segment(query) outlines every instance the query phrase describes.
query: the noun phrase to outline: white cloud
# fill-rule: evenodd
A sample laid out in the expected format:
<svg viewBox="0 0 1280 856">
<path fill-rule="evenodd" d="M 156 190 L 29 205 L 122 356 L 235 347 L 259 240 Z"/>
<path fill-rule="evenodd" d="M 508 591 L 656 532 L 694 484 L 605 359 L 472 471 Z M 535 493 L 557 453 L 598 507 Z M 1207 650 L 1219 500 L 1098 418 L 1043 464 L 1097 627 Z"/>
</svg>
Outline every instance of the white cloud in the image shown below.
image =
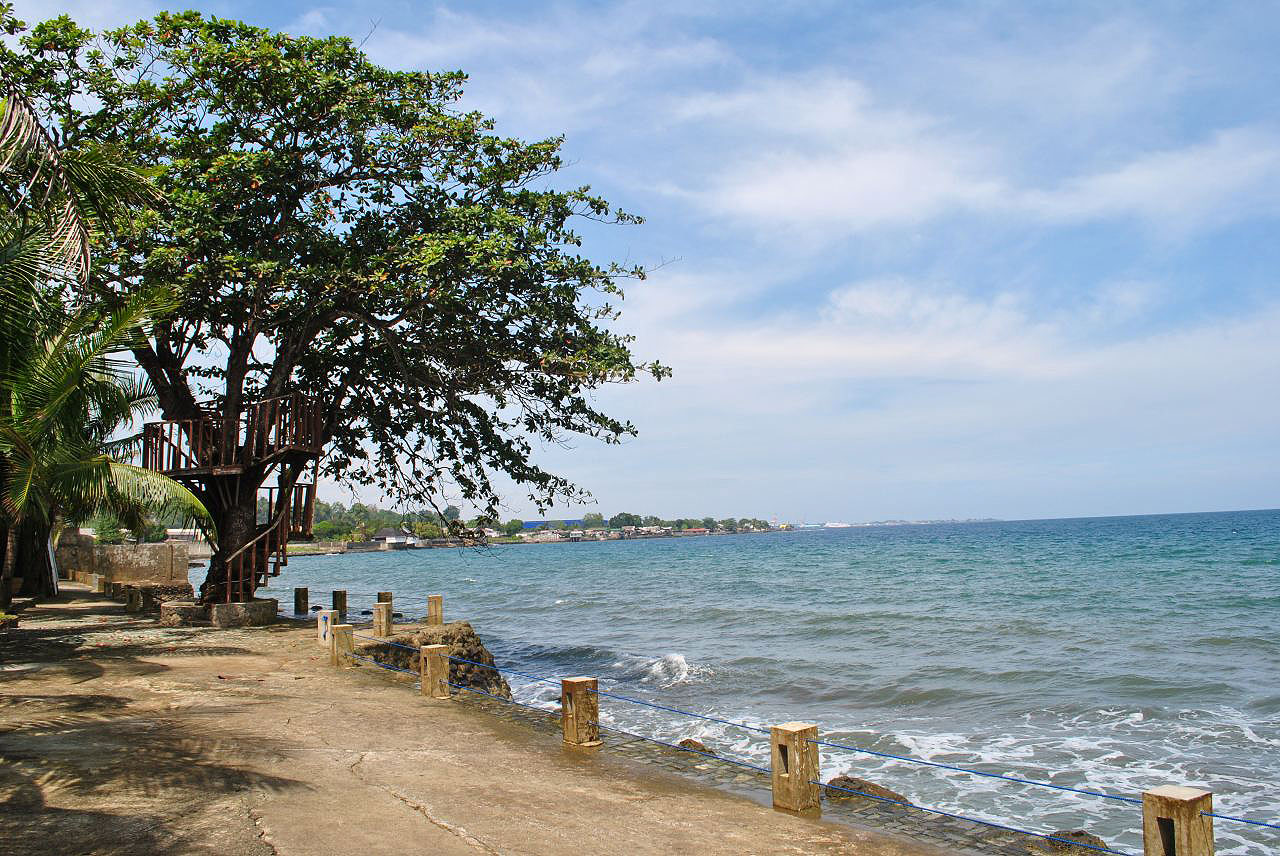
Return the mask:
<svg viewBox="0 0 1280 856">
<path fill-rule="evenodd" d="M 1205 140 L 1127 155 L 1107 167 L 1081 174 L 1065 174 L 1045 163 L 1038 181 L 1019 179 L 1023 161 L 1035 158 L 1035 152 L 1018 151 L 1000 139 L 1000 128 L 984 127 L 962 133 L 959 121 L 879 106 L 863 83 L 842 77 L 801 77 L 773 80 L 716 96 L 705 93 L 682 101 L 674 114 L 697 128 L 696 133 L 724 144 L 708 179 L 682 187 L 678 194 L 718 216 L 764 228 L 782 228 L 832 239 L 878 228 L 916 226 L 951 214 L 1000 219 L 1029 218 L 1045 223 L 1129 220 L 1176 231 L 1280 211 L 1280 135 L 1260 126 L 1217 130 Z"/>
<path fill-rule="evenodd" d="M 1110 170 L 1070 179 L 1054 190 L 1026 192 L 1018 202 L 1029 211 L 1047 219 L 1075 221 L 1127 217 L 1179 226 L 1246 218 L 1280 209 L 1280 135 L 1258 128 L 1237 128 L 1217 132 L 1207 141 L 1173 149 L 1148 153 Z"/>
</svg>

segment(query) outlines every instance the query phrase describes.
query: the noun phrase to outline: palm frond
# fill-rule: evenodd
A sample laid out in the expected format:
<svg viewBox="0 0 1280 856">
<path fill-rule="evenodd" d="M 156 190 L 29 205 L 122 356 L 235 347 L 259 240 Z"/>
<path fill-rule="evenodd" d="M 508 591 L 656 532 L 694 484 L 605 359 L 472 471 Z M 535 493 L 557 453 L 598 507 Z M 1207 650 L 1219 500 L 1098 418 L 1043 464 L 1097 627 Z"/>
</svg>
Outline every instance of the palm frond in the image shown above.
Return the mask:
<svg viewBox="0 0 1280 856">
<path fill-rule="evenodd" d="M 29 201 L 44 210 L 53 205 L 46 218 L 49 229 L 48 252 L 53 265 L 78 281 L 87 278 L 91 259 L 88 226 L 76 203 L 76 196 L 65 170 L 62 155 L 26 99 L 15 90 L 10 90 L 4 102 L 0 122 L 0 173 L 17 173 L 23 190 L 9 212 L 14 214 Z"/>
</svg>

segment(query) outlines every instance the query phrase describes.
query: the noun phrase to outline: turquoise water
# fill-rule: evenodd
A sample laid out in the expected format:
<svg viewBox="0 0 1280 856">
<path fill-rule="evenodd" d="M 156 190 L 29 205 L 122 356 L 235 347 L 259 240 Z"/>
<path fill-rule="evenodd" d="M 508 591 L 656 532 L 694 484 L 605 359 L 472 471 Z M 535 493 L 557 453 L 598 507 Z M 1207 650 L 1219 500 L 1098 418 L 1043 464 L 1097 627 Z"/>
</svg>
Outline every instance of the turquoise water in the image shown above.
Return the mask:
<svg viewBox="0 0 1280 856">
<path fill-rule="evenodd" d="M 598 675 L 602 689 L 759 726 L 799 719 L 818 723 L 824 739 L 945 763 L 1132 796 L 1159 784 L 1193 784 L 1214 791 L 1216 811 L 1280 823 L 1280 511 L 844 529 L 770 534 L 293 558 L 272 595 L 289 604 L 293 585 L 308 585 L 317 604 L 334 588 L 348 588 L 352 613 L 368 608 L 376 590 L 393 590 L 398 610 L 421 615 L 427 594 L 444 593 L 446 618 L 471 620 L 502 665 L 545 676 Z M 1140 852 L 1140 807 L 824 748 L 823 778 L 849 771 L 896 790 L 922 805 L 1040 830 L 1087 827 L 1118 849 Z M 601 722 L 669 740 L 693 735 L 724 754 L 767 765 L 767 744 L 751 732 L 604 698 Z M 1220 853 L 1235 855 L 1280 852 L 1280 832 L 1215 821 Z M 517 699 L 553 708 L 558 691 L 553 686 L 512 677 Z"/>
</svg>

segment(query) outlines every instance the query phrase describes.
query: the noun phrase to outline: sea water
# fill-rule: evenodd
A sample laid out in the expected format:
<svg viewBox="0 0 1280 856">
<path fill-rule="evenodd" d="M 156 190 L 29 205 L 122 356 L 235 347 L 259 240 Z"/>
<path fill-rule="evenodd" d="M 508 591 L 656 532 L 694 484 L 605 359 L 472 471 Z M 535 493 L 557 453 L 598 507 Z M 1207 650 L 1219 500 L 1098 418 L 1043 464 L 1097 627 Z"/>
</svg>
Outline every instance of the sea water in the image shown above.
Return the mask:
<svg viewBox="0 0 1280 856">
<path fill-rule="evenodd" d="M 750 535 L 422 550 L 292 559 L 271 595 L 291 605 L 289 586 L 309 586 L 317 604 L 334 588 L 347 588 L 355 619 L 381 589 L 394 591 L 397 611 L 421 616 L 427 594 L 444 594 L 446 620 L 470 620 L 501 665 L 539 676 L 598 675 L 603 690 L 755 726 L 798 720 L 818 723 L 823 739 L 864 749 L 1126 796 L 1163 784 L 1188 784 L 1213 790 L 1215 811 L 1280 823 L 1280 510 L 1110 518 L 870 527 Z M 1036 830 L 1089 829 L 1117 849 L 1140 853 L 1140 806 L 919 765 L 857 751 L 822 747 L 822 777 L 851 773 L 900 792 L 919 805 Z M 670 741 L 693 736 L 721 754 L 768 766 L 767 737 L 755 732 L 602 697 L 601 723 Z M 1234 856 L 1280 852 L 1280 831 L 1217 820 L 1219 852 Z M 558 687 L 509 674 L 518 701 L 556 708 Z"/>
</svg>

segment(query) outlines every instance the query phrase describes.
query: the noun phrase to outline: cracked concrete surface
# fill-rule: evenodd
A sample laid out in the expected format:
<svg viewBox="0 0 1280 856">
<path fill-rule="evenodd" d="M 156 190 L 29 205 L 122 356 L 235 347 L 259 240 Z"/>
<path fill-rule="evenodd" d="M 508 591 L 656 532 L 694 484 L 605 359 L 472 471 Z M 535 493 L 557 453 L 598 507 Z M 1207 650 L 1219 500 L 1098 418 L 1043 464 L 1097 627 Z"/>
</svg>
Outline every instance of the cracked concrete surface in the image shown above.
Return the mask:
<svg viewBox="0 0 1280 856">
<path fill-rule="evenodd" d="M 79 854 L 219 853 L 233 856 L 433 853 L 446 854 L 851 854 L 855 856 L 940 856 L 941 850 L 896 836 L 775 812 L 756 802 L 602 750 L 581 750 L 463 703 L 425 699 L 385 670 L 330 668 L 309 626 L 224 630 L 159 627 L 73 585 L 62 598 L 24 612 L 20 631 L 0 639 L 0 838 L 6 853 Z"/>
</svg>

